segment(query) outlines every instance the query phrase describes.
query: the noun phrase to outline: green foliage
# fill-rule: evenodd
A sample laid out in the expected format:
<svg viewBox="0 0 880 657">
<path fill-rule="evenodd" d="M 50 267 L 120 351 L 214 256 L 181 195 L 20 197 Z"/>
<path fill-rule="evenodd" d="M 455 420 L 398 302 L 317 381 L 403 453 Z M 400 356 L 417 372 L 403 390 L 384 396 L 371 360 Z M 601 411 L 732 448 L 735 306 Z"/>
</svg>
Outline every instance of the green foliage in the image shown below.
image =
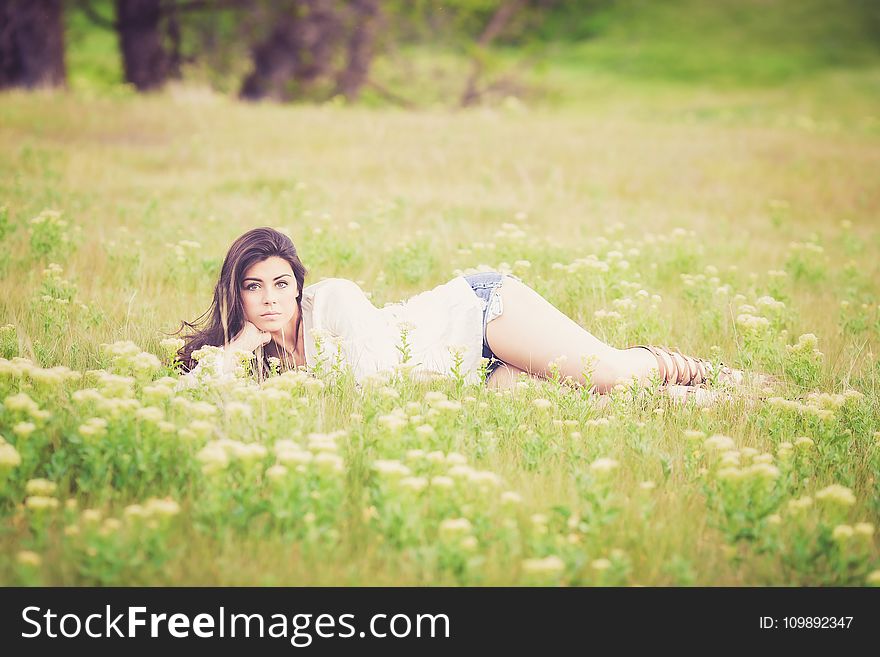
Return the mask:
<svg viewBox="0 0 880 657">
<path fill-rule="evenodd" d="M 372 73 L 397 95 L 421 103 L 426 99 L 422 90 L 426 74 L 434 85 L 441 68 L 438 62 L 427 71 L 415 71 L 409 48 L 477 58 L 503 78 L 524 67 L 533 67 L 538 81 L 534 90 L 542 95 L 577 96 L 575 89 L 548 88 L 547 70 L 566 77 L 585 78 L 612 76 L 644 83 L 662 80 L 678 83 L 707 83 L 734 86 L 770 86 L 841 68 L 876 66 L 880 58 L 880 17 L 872 0 L 721 0 L 714 2 L 687 0 L 656 2 L 649 0 L 563 0 L 551 3 L 529 3 L 514 14 L 488 51 L 474 46 L 503 0 L 457 0 L 442 2 L 396 0 L 382 3 L 385 21 Z M 251 70 L 251 44 L 272 26 L 232 8 L 185 13 L 180 16 L 183 78 L 227 94 L 236 95 L 246 74 Z M 94 23 L 74 3 L 66 14 L 67 58 L 71 88 L 81 92 L 126 95 L 133 92 L 124 87 L 116 34 Z M 333 89 L 320 87 L 306 90 L 290 89 L 292 97 L 316 100 L 326 98 Z M 363 103 L 388 104 L 391 98 L 370 88 L 364 90 Z M 92 2 L 98 13 L 111 20 L 115 13 L 111 1 Z M 447 103 L 457 100 L 464 80 L 460 64 L 455 92 L 442 98 Z M 513 89 L 528 84 L 520 71 Z M 553 86 L 566 84 L 554 77 Z"/>
</svg>

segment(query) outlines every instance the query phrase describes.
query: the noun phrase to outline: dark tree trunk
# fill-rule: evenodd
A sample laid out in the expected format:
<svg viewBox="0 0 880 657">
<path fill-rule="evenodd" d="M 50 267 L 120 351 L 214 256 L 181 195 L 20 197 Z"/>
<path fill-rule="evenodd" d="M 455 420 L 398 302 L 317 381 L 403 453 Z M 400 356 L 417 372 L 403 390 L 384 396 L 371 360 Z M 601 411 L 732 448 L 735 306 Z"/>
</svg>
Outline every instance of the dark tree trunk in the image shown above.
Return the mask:
<svg viewBox="0 0 880 657">
<path fill-rule="evenodd" d="M 254 46 L 252 54 L 254 69 L 244 80 L 240 92 L 240 97 L 250 100 L 256 100 L 264 98 L 284 99 L 289 81 L 295 77 L 297 68 L 296 19 L 292 17 L 282 17 L 265 40 Z"/>
<path fill-rule="evenodd" d="M 67 82 L 64 57 L 64 36 L 61 0 L 0 0 L 0 88 L 17 86 L 27 88 L 63 86 Z"/>
<path fill-rule="evenodd" d="M 343 33 L 343 27 L 335 8 L 335 0 L 302 0 L 291 10 L 279 12 L 273 16 L 275 26 L 265 39 L 253 48 L 254 71 L 244 80 L 240 93 L 241 98 L 253 100 L 268 98 L 281 101 L 292 100 L 332 69 L 333 57 Z"/>
<path fill-rule="evenodd" d="M 380 20 L 380 12 L 378 0 L 353 0 L 350 4 L 353 21 L 348 42 L 347 65 L 340 75 L 338 82 L 338 93 L 342 94 L 350 101 L 356 100 L 362 87 L 367 80 Z"/>
<path fill-rule="evenodd" d="M 116 0 L 117 27 L 126 81 L 131 82 L 140 92 L 160 88 L 167 79 L 169 71 L 168 57 L 163 47 L 162 33 L 160 26 L 162 15 L 160 0 Z"/>
</svg>

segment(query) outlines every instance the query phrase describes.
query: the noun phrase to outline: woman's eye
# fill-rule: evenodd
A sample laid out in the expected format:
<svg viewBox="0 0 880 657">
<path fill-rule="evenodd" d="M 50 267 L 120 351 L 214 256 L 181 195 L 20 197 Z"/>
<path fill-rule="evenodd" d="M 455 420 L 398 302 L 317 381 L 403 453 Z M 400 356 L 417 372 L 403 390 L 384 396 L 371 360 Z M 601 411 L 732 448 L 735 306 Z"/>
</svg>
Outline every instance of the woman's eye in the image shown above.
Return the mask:
<svg viewBox="0 0 880 657">
<path fill-rule="evenodd" d="M 283 283 L 283 287 L 287 287 L 288 286 L 287 282 L 283 281 L 279 281 L 279 283 L 277 284 L 282 285 Z"/>
</svg>

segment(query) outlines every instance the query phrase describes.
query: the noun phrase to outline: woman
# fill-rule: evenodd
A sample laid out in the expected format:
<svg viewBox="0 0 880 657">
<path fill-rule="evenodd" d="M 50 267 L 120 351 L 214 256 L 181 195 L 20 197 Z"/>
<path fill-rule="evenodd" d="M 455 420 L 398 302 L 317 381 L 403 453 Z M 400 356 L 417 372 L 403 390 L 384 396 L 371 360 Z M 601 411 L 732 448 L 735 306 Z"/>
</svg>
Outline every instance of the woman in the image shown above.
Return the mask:
<svg viewBox="0 0 880 657">
<path fill-rule="evenodd" d="M 704 385 L 710 377 L 713 365 L 707 361 L 646 344 L 619 350 L 600 341 L 513 275 L 490 272 L 461 276 L 402 302 L 376 308 L 355 282 L 333 277 L 305 287 L 306 271 L 289 236 L 266 226 L 249 231 L 233 242 L 223 263 L 206 326 L 187 337 L 178 354 L 185 371 L 199 369 L 192 352 L 206 345 L 223 346 L 222 358 L 215 365 L 221 375 L 229 375 L 236 364 L 237 352 L 256 352 L 260 376 L 268 374 L 272 358 L 277 358 L 283 369 L 314 365 L 320 360 L 341 356 L 342 364 L 350 366 L 359 384 L 369 376 L 398 367 L 405 360 L 416 377 L 447 376 L 457 372 L 469 382 L 479 381 L 482 358 L 489 358 L 485 381 L 490 388 L 511 387 L 520 375 L 541 379 L 551 376 L 555 366 L 562 378 L 600 393 L 609 392 L 617 382 L 637 380 L 644 385 L 658 377 L 663 388 Z M 741 383 L 743 372 L 722 367 L 716 379 Z"/>
</svg>

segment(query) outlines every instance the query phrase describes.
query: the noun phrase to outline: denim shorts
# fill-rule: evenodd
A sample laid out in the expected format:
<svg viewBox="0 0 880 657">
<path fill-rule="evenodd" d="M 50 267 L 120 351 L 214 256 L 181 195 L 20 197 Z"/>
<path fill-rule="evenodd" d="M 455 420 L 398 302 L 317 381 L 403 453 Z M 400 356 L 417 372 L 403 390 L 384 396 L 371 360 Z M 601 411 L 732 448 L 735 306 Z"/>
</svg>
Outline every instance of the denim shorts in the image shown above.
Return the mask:
<svg viewBox="0 0 880 657">
<path fill-rule="evenodd" d="M 486 327 L 489 322 L 501 315 L 503 311 L 501 294 L 499 288 L 502 284 L 504 275 L 499 272 L 489 271 L 463 276 L 470 285 L 479 299 L 483 301 L 483 344 L 482 357 L 489 359 L 487 368 L 486 383 L 494 371 L 505 362 L 497 358 L 490 348 L 486 336 Z M 519 277 L 512 274 L 505 274 L 515 279 L 521 281 Z"/>
</svg>

